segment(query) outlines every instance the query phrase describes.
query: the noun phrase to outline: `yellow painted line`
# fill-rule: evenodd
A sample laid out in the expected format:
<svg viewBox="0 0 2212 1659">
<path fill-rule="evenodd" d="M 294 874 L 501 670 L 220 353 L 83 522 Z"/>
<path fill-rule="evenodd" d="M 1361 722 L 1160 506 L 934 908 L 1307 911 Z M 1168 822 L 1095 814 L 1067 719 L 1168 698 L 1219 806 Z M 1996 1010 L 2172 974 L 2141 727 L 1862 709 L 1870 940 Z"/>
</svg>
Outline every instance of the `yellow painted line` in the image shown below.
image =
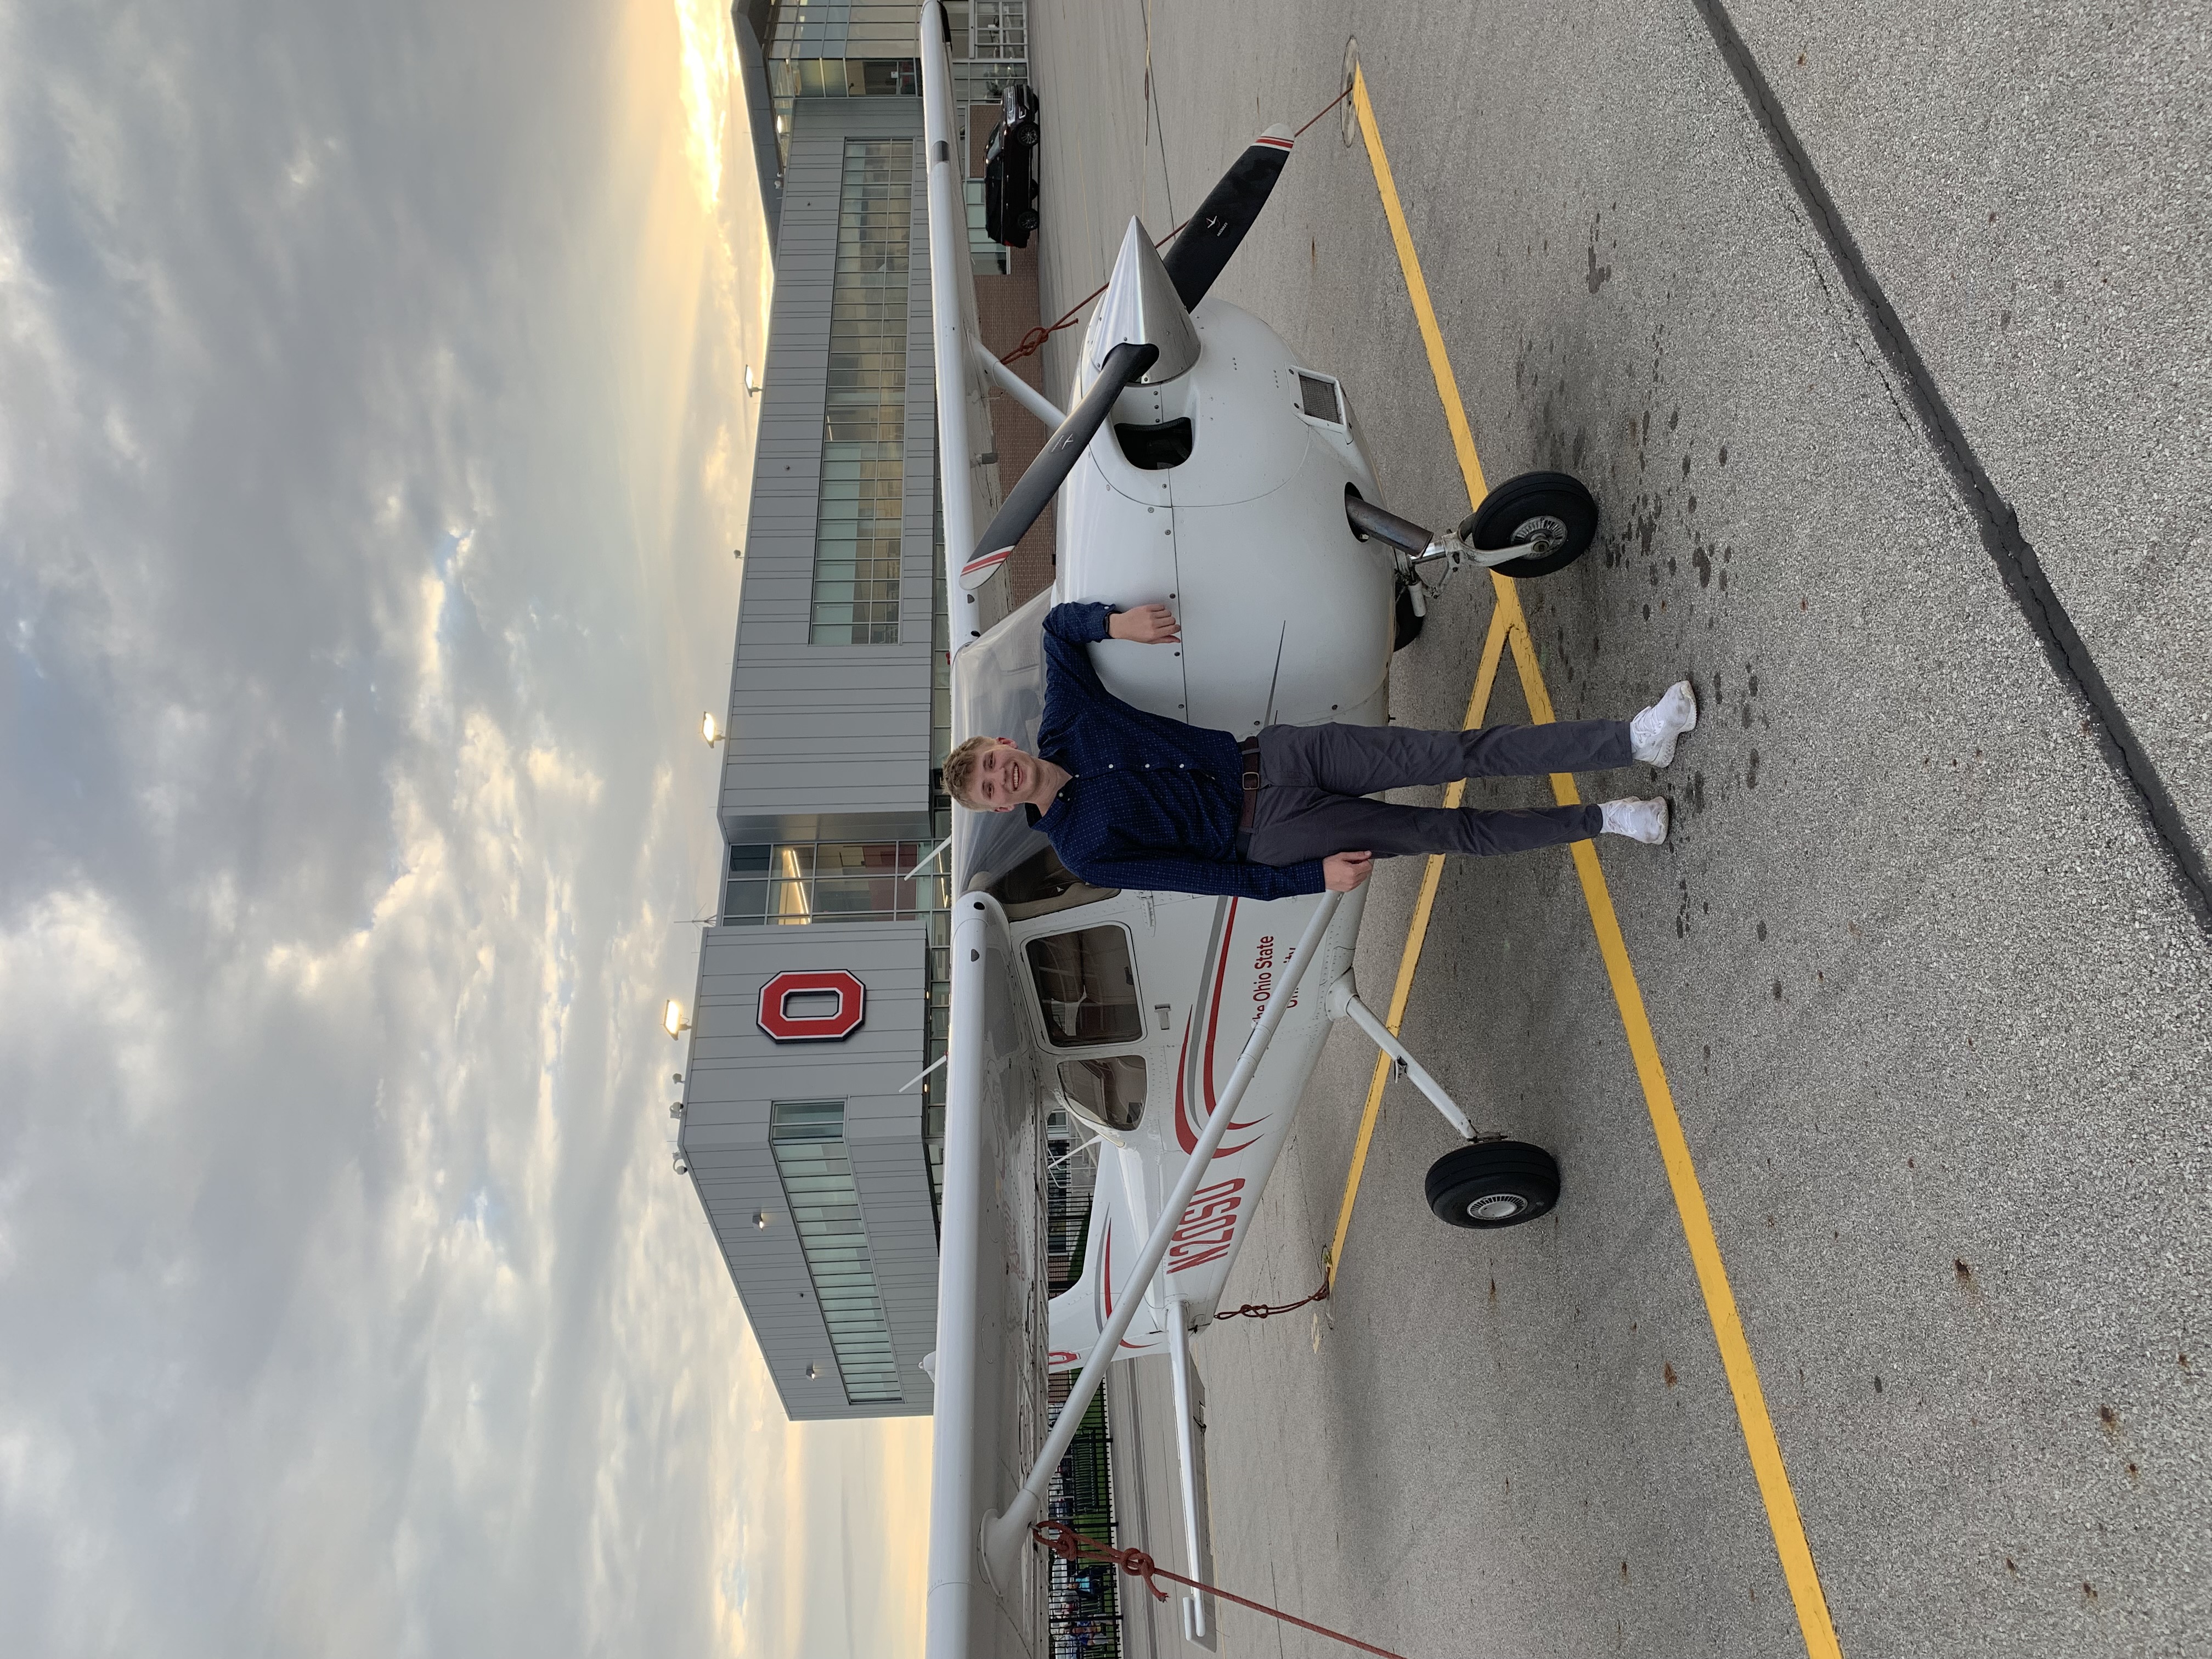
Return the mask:
<svg viewBox="0 0 2212 1659">
<path fill-rule="evenodd" d="M 1332 1291 L 1349 1230 L 1352 1212 L 1392 1066 L 1390 1055 L 1378 1054 L 1355 1141 L 1352 1162 L 1332 1243 L 1324 1258 L 1325 1285 Z M 1401 1030 L 1444 866 L 1444 855 L 1434 854 L 1428 858 L 1384 1024 L 1395 1036 Z M 1510 615 L 1503 606 L 1495 608 L 1474 685 L 1462 726 L 1479 726 L 1484 717 L 1507 642 Z M 1442 801 L 1445 807 L 1458 807 L 1463 797 L 1467 781 L 1461 780 L 1448 784 Z"/>
<path fill-rule="evenodd" d="M 1710 1216 L 1595 847 L 1586 840 L 1571 850 L 1649 1111 L 1805 1644 L 1811 1659 L 1841 1659 L 1841 1651 L 1723 1264 Z M 1355 67 L 1352 100 L 1471 500 L 1479 501 L 1486 491 L 1467 419 L 1382 145 L 1363 73 Z M 1492 573 L 1498 601 L 1491 631 L 1507 633 L 1532 717 L 1539 724 L 1553 720 L 1553 709 L 1511 580 Z M 1571 776 L 1553 775 L 1553 793 L 1563 805 L 1580 799 Z"/>
<path fill-rule="evenodd" d="M 1355 64 L 1352 98 L 1388 222 L 1401 255 L 1401 264 L 1433 375 L 1439 387 L 1455 387 L 1443 339 L 1412 242 L 1388 158 L 1382 145 L 1361 70 Z M 1462 405 L 1455 394 L 1443 398 L 1445 418 L 1468 480 L 1470 498 L 1478 502 L 1487 494 Z"/>
</svg>

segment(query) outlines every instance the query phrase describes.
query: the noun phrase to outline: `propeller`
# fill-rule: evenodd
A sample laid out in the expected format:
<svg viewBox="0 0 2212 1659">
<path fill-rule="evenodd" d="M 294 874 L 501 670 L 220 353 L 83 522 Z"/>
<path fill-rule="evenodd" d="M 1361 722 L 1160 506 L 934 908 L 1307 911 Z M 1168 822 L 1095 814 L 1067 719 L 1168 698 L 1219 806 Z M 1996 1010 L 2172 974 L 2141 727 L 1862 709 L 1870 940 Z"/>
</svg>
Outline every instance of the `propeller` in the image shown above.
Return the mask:
<svg viewBox="0 0 2212 1659">
<path fill-rule="evenodd" d="M 1286 127 L 1271 126 L 1237 159 L 1206 197 L 1164 258 L 1165 267 L 1186 309 L 1194 309 L 1212 285 L 1263 209 L 1292 149 L 1295 139 Z"/>
<path fill-rule="evenodd" d="M 1279 125 L 1268 129 L 1229 167 L 1163 259 L 1139 223 L 1133 219 L 1085 348 L 1099 338 L 1117 341 L 1099 357 L 1087 391 L 1031 463 L 983 532 L 959 574 L 962 589 L 972 592 L 989 579 L 1050 502 L 1128 386 L 1173 380 L 1189 369 L 1200 355 L 1199 339 L 1189 313 L 1214 283 L 1262 210 L 1292 149 L 1294 136 Z"/>
<path fill-rule="evenodd" d="M 1024 473 L 979 539 L 973 556 L 961 569 L 963 589 L 972 589 L 984 582 L 1012 552 L 1015 545 L 1042 513 L 1109 415 L 1115 399 L 1151 368 L 1159 356 L 1159 347 L 1149 343 L 1122 342 L 1109 350 L 1086 396 L 1060 425 Z"/>
</svg>

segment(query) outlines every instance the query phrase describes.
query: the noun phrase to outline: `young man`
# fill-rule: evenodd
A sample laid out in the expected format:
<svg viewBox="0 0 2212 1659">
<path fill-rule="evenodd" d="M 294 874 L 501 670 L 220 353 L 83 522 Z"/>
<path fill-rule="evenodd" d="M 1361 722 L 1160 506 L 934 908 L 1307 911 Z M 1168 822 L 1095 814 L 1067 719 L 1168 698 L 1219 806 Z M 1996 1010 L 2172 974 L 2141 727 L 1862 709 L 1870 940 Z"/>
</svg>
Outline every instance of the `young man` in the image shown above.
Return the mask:
<svg viewBox="0 0 2212 1659">
<path fill-rule="evenodd" d="M 1614 832 L 1646 843 L 1663 842 L 1668 830 L 1664 798 L 1515 811 L 1419 808 L 1362 799 L 1382 790 L 1480 775 L 1520 775 L 1605 769 L 1637 761 L 1668 765 L 1678 738 L 1696 726 L 1695 695 L 1684 680 L 1631 720 L 1568 722 L 1453 732 L 1347 725 L 1273 726 L 1247 739 L 1141 711 L 1107 691 L 1091 665 L 1087 646 L 1108 636 L 1161 645 L 1179 640 L 1179 625 L 1167 605 L 1154 603 L 1117 613 L 1103 604 L 1060 604 L 1045 618 L 1046 697 L 1036 757 L 1019 751 L 1008 738 L 971 737 L 951 751 L 943 772 L 947 793 L 971 811 L 1027 810 L 1071 873 L 1097 886 L 1270 898 L 1323 890 L 1352 891 L 1368 878 L 1373 857 L 1444 852 L 1479 855 L 1523 851 Z"/>
</svg>

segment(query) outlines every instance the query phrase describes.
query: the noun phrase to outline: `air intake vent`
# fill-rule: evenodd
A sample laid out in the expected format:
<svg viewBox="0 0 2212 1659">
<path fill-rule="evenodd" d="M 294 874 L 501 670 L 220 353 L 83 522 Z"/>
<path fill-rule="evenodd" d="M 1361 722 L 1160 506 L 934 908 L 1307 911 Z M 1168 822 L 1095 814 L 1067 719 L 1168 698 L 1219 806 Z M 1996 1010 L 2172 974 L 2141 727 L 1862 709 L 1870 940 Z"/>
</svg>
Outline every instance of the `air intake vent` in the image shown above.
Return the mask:
<svg viewBox="0 0 2212 1659">
<path fill-rule="evenodd" d="M 1186 416 L 1157 425 L 1115 424 L 1115 434 L 1123 453 L 1133 466 L 1147 471 L 1169 470 L 1188 462 L 1194 447 L 1193 422 Z"/>
<path fill-rule="evenodd" d="M 1341 401 L 1337 383 L 1328 378 L 1297 371 L 1303 411 L 1308 418 L 1338 425 L 1343 424 Z"/>
</svg>

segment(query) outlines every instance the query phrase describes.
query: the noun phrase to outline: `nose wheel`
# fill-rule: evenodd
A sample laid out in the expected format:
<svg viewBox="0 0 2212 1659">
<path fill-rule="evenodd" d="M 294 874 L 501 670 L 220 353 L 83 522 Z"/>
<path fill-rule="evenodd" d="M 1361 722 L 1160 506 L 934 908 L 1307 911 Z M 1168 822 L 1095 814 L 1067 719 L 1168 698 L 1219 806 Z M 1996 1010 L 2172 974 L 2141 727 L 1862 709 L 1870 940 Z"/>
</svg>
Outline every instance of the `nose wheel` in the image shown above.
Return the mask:
<svg viewBox="0 0 2212 1659">
<path fill-rule="evenodd" d="M 1346 486 L 1346 507 L 1348 526 L 1358 540 L 1379 539 L 1394 550 L 1397 576 L 1393 649 L 1402 649 L 1418 637 L 1425 617 L 1426 602 L 1444 580 L 1471 564 L 1515 578 L 1539 577 L 1562 569 L 1583 556 L 1594 542 L 1600 509 L 1589 491 L 1571 474 L 1532 471 L 1508 480 L 1488 493 L 1479 508 L 1450 532 L 1433 535 L 1427 529 L 1363 499 L 1356 488 Z"/>
<path fill-rule="evenodd" d="M 1592 544 L 1600 514 L 1591 493 L 1571 474 L 1534 471 L 1513 477 L 1489 492 L 1476 512 L 1461 524 L 1457 535 L 1474 553 L 1477 561 L 1510 577 L 1528 578 L 1552 574 L 1578 560 Z M 1483 555 L 1516 549 L 1515 557 L 1496 562 Z"/>
<path fill-rule="evenodd" d="M 1467 1229 L 1495 1229 L 1521 1224 L 1547 1213 L 1556 1205 L 1560 1184 L 1558 1165 L 1547 1151 L 1531 1144 L 1497 1139 L 1464 1146 L 1446 1154 L 1431 1165 L 1425 1180 L 1425 1194 L 1431 1212 L 1449 1224 Z"/>
</svg>

